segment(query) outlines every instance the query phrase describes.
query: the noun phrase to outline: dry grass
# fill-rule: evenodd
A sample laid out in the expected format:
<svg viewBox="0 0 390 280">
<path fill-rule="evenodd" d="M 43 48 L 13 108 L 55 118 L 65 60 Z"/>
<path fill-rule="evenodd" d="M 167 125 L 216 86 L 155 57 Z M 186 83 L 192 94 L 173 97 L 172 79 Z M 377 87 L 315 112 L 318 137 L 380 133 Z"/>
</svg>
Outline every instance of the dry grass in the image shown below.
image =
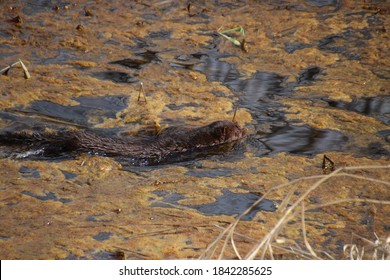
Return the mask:
<svg viewBox="0 0 390 280">
<path fill-rule="evenodd" d="M 346 244 L 343 249 L 345 254 L 349 259 L 354 260 L 361 260 L 367 258 L 374 260 L 390 260 L 390 236 L 385 239 L 380 237 L 376 236 L 376 240 L 374 241 L 369 240 L 356 234 L 353 234 L 353 237 L 361 240 L 365 242 L 367 246 L 360 246 L 352 242 L 351 244 Z"/>
<path fill-rule="evenodd" d="M 281 255 L 289 259 L 337 259 L 341 258 L 331 251 L 312 248 L 317 246 L 312 246 L 308 237 L 306 224 L 307 216 L 318 210 L 324 211 L 327 207 L 338 207 L 350 204 L 359 205 L 390 205 L 390 200 L 372 199 L 354 195 L 350 198 L 343 196 L 337 199 L 337 190 L 348 188 L 354 190 L 358 182 L 362 184 L 367 183 L 387 193 L 390 187 L 390 182 L 374 178 L 376 172 L 386 172 L 390 165 L 383 166 L 360 166 L 340 168 L 327 175 L 312 176 L 300 178 L 287 183 L 276 186 L 270 189 L 249 208 L 235 219 L 230 225 L 223 229 L 219 235 L 206 249 L 199 259 L 224 259 L 231 251 L 239 259 L 272 259 Z M 269 197 L 277 191 L 285 188 L 289 189 L 274 215 L 278 215 L 271 225 L 267 225 L 267 232 L 259 231 L 257 237 L 249 236 L 239 232 L 238 227 L 242 217 L 249 213 L 264 199 Z M 390 259 L 390 237 L 380 238 L 374 233 L 377 240 L 371 241 L 367 238 L 352 233 L 350 244 L 344 245 L 344 258 L 353 259 Z M 332 199 L 321 199 L 321 202 L 309 200 L 309 196 L 325 187 L 322 191 L 332 192 Z M 294 221 L 294 226 L 299 226 L 300 238 L 290 238 L 286 232 Z M 348 186 L 338 186 L 334 187 L 341 178 L 347 178 Z M 237 240 L 245 240 L 246 245 L 250 242 L 250 246 L 239 246 Z M 363 176 L 355 174 L 356 172 L 366 174 L 374 172 L 372 176 Z M 328 190 L 330 184 L 335 190 Z"/>
</svg>

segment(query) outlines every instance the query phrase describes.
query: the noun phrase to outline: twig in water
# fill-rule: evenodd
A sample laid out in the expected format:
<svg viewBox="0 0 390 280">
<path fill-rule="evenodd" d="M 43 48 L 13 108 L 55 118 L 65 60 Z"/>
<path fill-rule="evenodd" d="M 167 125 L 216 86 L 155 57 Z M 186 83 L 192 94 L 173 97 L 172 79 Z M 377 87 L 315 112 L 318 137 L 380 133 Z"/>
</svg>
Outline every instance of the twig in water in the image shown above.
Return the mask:
<svg viewBox="0 0 390 280">
<path fill-rule="evenodd" d="M 0 70 L 0 74 L 7 75 L 8 75 L 9 70 L 13 67 L 14 67 L 19 64 L 22 68 L 24 72 L 24 75 L 25 79 L 30 79 L 31 77 L 26 66 L 25 65 L 20 58 L 17 62 L 15 62 L 8 66 Z"/>
<path fill-rule="evenodd" d="M 141 92 L 144 98 L 144 102 L 147 103 L 146 96 L 144 90 L 143 84 L 144 83 L 140 82 L 140 88 L 138 97 L 137 101 L 140 101 L 141 96 Z"/>
<path fill-rule="evenodd" d="M 238 106 L 236 106 L 234 110 L 233 119 L 232 117 L 232 122 L 235 122 L 235 119 L 238 108 Z"/>
<path fill-rule="evenodd" d="M 19 59 L 19 62 L 23 69 L 24 73 L 25 80 L 26 79 L 30 79 L 31 77 L 26 66 L 25 65 L 22 61 L 22 60 Z"/>
</svg>

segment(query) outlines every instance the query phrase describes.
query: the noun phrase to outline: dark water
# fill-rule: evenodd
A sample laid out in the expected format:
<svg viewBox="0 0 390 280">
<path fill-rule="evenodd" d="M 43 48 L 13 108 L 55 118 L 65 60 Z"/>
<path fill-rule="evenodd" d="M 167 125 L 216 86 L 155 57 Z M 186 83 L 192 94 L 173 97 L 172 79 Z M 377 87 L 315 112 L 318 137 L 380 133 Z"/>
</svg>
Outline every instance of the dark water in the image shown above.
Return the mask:
<svg viewBox="0 0 390 280">
<path fill-rule="evenodd" d="M 22 191 L 22 194 L 44 201 L 52 200 L 53 201 L 57 201 L 63 203 L 68 203 L 72 201 L 71 199 L 63 198 L 58 198 L 56 194 L 52 192 L 49 192 L 44 195 L 38 195 L 30 191 Z"/>
<path fill-rule="evenodd" d="M 45 65 L 54 64 L 63 65 L 61 64 L 66 64 L 70 61 L 72 60 L 76 60 L 78 57 L 78 52 L 76 51 L 62 48 L 57 50 L 55 55 L 51 57 L 41 59 L 40 60 L 38 55 L 32 58 L 38 63 L 41 63 Z"/>
<path fill-rule="evenodd" d="M 215 197 L 216 201 L 211 203 L 196 205 L 185 204 L 179 203 L 179 201 L 185 199 L 185 196 L 177 193 L 170 193 L 163 191 L 153 191 L 154 194 L 161 198 L 158 201 L 152 202 L 151 206 L 156 207 L 174 207 L 171 205 L 184 206 L 195 209 L 200 212 L 206 215 L 238 215 L 242 213 L 254 204 L 260 197 L 258 194 L 250 193 L 236 193 L 224 188 L 222 191 L 222 195 Z M 276 211 L 275 203 L 270 200 L 264 199 L 246 215 L 242 217 L 242 220 L 247 221 L 253 220 L 259 211 Z"/>
<path fill-rule="evenodd" d="M 47 117 L 55 121 L 55 120 L 69 122 L 69 124 L 75 124 L 93 126 L 91 125 L 102 123 L 105 118 L 116 118 L 116 114 L 127 107 L 128 97 L 120 96 L 83 96 L 73 99 L 80 104 L 79 105 L 71 106 L 67 106 L 44 100 L 32 101 L 27 108 L 16 108 L 9 111 L 11 112 L 40 117 Z M 22 117 L 18 117 L 14 115 L 15 121 L 29 120 Z M 5 114 L 3 111 L 2 116 L 4 118 L 12 118 L 12 114 Z M 40 121 L 44 123 L 45 119 Z"/>
<path fill-rule="evenodd" d="M 338 34 L 330 35 L 320 40 L 318 46 L 319 49 L 328 52 L 342 54 L 346 59 L 353 60 L 359 60 L 361 57 L 359 49 L 365 47 L 368 39 L 372 38 L 370 32 L 366 29 L 359 30 L 348 30 L 342 33 Z"/>
<path fill-rule="evenodd" d="M 318 7 L 323 7 L 328 6 L 339 7 L 341 5 L 341 1 L 339 0 L 306 0 L 306 2 L 310 5 L 312 5 Z"/>
<path fill-rule="evenodd" d="M 124 66 L 131 69 L 135 69 L 139 70 L 145 65 L 152 62 L 153 61 L 160 61 L 160 60 L 157 55 L 157 53 L 149 50 L 145 50 L 147 51 L 136 53 L 134 57 L 130 58 L 126 58 L 121 60 L 110 62 L 112 64 L 116 64 Z"/>
<path fill-rule="evenodd" d="M 21 173 L 22 177 L 27 178 L 40 178 L 40 172 L 38 170 L 30 168 L 28 168 L 24 166 L 23 166 L 19 169 L 19 173 Z"/>
<path fill-rule="evenodd" d="M 321 68 L 320 68 L 317 66 L 313 66 L 303 70 L 299 75 L 297 79 L 297 83 L 300 85 L 303 84 L 310 84 L 310 83 L 315 81 L 317 77 L 321 72 Z"/>
<path fill-rule="evenodd" d="M 328 103 L 330 107 L 356 112 L 364 115 L 371 116 L 376 118 L 385 124 L 390 125 L 390 95 L 378 95 L 380 96 L 371 97 L 356 99 L 356 98 L 350 102 L 338 101 L 333 100 L 325 99 Z"/>
<path fill-rule="evenodd" d="M 131 73 L 124 71 L 117 71 L 113 70 L 107 71 L 96 72 L 91 75 L 94 77 L 103 80 L 108 80 L 112 81 L 116 83 L 123 83 L 127 84 L 139 82 L 138 75 L 139 77 L 139 72 L 142 68 L 151 63 L 157 63 L 161 61 L 156 52 L 148 50 L 144 50 L 146 51 L 136 52 L 133 56 L 126 58 L 110 62 L 109 64 L 119 65 L 124 67 L 124 69 L 131 72 Z M 142 48 L 136 48 L 137 50 L 147 47 L 143 45 Z M 159 36 L 156 33 L 155 36 Z"/>
<path fill-rule="evenodd" d="M 102 71 L 104 72 L 99 72 L 94 74 L 94 77 L 104 80 L 109 80 L 118 83 L 133 83 L 138 82 L 138 80 L 135 75 L 130 74 L 125 72 L 117 71 Z"/>
<path fill-rule="evenodd" d="M 319 153 L 334 150 L 342 150 L 345 143 L 347 142 L 348 138 L 338 131 L 314 129 L 306 125 L 298 126 L 288 125 L 283 127 L 272 129 L 275 131 L 270 135 L 265 137 L 263 141 L 273 152 L 289 152 L 295 154 L 313 155 L 315 153 Z"/>
<path fill-rule="evenodd" d="M 33 15 L 38 13 L 45 12 L 52 10 L 55 6 L 64 6 L 70 2 L 58 0 L 38 0 L 36 1 L 26 1 L 26 2 L 22 10 L 24 14 L 29 15 Z"/>
<path fill-rule="evenodd" d="M 99 232 L 97 235 L 93 236 L 93 240 L 94 239 L 101 242 L 102 241 L 108 240 L 111 237 L 112 233 L 108 232 Z"/>
<path fill-rule="evenodd" d="M 63 174 L 66 180 L 71 180 L 79 176 L 77 175 L 79 174 L 77 174 L 63 170 L 60 170 Z"/>
</svg>

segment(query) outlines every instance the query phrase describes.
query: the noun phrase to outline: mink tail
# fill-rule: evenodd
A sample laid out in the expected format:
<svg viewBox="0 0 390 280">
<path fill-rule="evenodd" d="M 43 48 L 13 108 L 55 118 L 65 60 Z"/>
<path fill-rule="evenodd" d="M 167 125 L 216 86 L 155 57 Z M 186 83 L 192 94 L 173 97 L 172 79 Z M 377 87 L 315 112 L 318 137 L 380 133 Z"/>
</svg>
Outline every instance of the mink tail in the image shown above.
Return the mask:
<svg viewBox="0 0 390 280">
<path fill-rule="evenodd" d="M 56 157 L 71 153 L 77 150 L 79 145 L 77 138 L 67 131 L 62 131 L 53 133 L 45 132 L 40 132 L 22 131 L 18 132 L 4 131 L 0 133 L 0 146 L 12 147 L 16 147 L 20 150 L 28 151 L 32 151 L 36 150 L 38 155 L 45 157 Z"/>
</svg>

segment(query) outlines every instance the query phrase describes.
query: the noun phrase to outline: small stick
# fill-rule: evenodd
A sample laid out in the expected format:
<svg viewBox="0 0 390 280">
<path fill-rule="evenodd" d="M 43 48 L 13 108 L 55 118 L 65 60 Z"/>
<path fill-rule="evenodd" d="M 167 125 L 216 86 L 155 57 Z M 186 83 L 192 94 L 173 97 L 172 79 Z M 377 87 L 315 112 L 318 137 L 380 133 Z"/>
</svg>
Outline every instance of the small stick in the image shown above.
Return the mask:
<svg viewBox="0 0 390 280">
<path fill-rule="evenodd" d="M 9 71 L 11 67 L 12 66 L 8 66 L 0 70 L 0 74 L 6 75 L 7 76 Z"/>
<path fill-rule="evenodd" d="M 140 82 L 140 88 L 138 97 L 137 101 L 140 101 L 141 96 L 141 92 L 144 98 L 145 103 L 147 103 L 146 96 L 144 90 L 143 84 L 144 83 Z"/>
<path fill-rule="evenodd" d="M 238 106 L 236 106 L 234 110 L 233 119 L 232 117 L 232 122 L 235 122 L 235 119 L 238 108 Z"/>
<path fill-rule="evenodd" d="M 25 65 L 22 61 L 22 60 L 19 59 L 19 62 L 23 69 L 24 73 L 25 80 L 26 79 L 30 79 L 31 77 L 26 66 Z"/>
<path fill-rule="evenodd" d="M 18 61 L 0 70 L 0 74 L 7 75 L 8 75 L 9 70 L 13 67 L 14 67 L 19 64 L 23 68 L 24 74 L 25 79 L 30 79 L 31 77 L 26 66 L 25 65 L 20 58 Z"/>
<path fill-rule="evenodd" d="M 9 70 L 13 67 L 20 63 L 19 61 L 16 62 L 0 70 L 0 73 L 4 75 L 7 75 Z"/>
</svg>

